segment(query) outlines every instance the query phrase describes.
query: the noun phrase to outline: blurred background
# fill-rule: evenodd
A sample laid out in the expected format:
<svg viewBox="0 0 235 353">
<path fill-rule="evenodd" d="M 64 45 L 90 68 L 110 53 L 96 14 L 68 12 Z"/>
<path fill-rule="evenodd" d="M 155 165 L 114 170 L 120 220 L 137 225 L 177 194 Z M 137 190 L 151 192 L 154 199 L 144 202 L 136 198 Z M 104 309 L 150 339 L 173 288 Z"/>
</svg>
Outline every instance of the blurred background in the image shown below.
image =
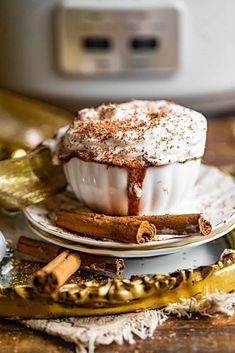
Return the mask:
<svg viewBox="0 0 235 353">
<path fill-rule="evenodd" d="M 33 0 L 1 0 L 0 5 L 0 40 L 1 44 L 0 67 L 0 86 L 71 109 L 109 101 L 122 101 L 134 98 L 150 99 L 167 98 L 210 114 L 214 114 L 235 109 L 235 47 L 234 43 L 235 33 L 235 25 L 234 21 L 235 5 L 234 0 L 137 0 L 49 0 L 45 1 Z"/>
<path fill-rule="evenodd" d="M 235 132 L 234 121 L 223 118 L 231 115 L 235 110 L 235 24 L 234 20 L 235 6 L 234 0 L 222 1 L 218 0 L 96 0 L 1 0 L 0 5 L 0 40 L 1 44 L 0 67 L 0 87 L 74 111 L 87 106 L 108 102 L 126 101 L 133 98 L 140 99 L 169 99 L 200 111 L 210 117 L 222 117 L 215 130 L 214 124 L 209 131 L 209 142 L 211 133 L 215 138 L 213 147 L 207 150 L 209 162 L 215 163 L 219 153 L 226 156 L 229 148 L 230 158 L 235 160 L 234 147 Z"/>
</svg>

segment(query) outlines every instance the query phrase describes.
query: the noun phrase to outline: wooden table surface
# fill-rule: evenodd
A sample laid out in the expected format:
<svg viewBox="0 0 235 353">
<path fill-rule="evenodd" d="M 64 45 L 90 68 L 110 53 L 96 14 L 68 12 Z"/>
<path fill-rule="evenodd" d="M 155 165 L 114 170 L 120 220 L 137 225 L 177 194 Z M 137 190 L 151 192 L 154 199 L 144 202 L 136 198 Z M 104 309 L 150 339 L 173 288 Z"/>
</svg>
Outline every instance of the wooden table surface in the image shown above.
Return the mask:
<svg viewBox="0 0 235 353">
<path fill-rule="evenodd" d="M 150 353 L 156 352 L 163 353 L 189 353 L 193 352 L 200 353 L 235 353 L 235 317 L 226 317 L 219 315 L 213 318 L 208 318 L 196 317 L 193 319 L 170 319 L 164 324 L 157 329 L 153 338 L 143 341 L 136 338 L 136 345 L 131 346 L 126 344 L 121 346 L 114 344 L 107 346 L 98 346 L 96 353 L 124 353 L 128 352 L 137 353 L 141 352 Z M 70 353 L 75 352 L 74 345 L 66 343 L 62 339 L 28 329 L 20 324 L 4 320 L 0 320 L 0 353 L 63 353 Z M 206 156 L 205 154 L 205 159 L 209 164 L 224 165 L 235 163 L 235 120 L 230 118 L 222 119 L 217 119 L 209 121 L 209 131 Z"/>
</svg>

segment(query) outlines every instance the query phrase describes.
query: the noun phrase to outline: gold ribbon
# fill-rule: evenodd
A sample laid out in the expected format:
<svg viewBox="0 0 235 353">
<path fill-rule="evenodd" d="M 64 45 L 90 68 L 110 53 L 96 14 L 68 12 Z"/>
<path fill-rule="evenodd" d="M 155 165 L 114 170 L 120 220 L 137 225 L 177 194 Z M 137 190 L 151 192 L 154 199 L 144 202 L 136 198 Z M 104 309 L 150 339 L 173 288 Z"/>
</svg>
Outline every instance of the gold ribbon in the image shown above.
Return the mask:
<svg viewBox="0 0 235 353">
<path fill-rule="evenodd" d="M 0 203 L 6 210 L 14 210 L 25 207 L 30 204 L 39 202 L 50 196 L 63 190 L 66 186 L 66 182 L 62 167 L 58 166 L 53 166 L 51 160 L 51 154 L 48 149 L 42 146 L 31 152 L 24 157 L 4 161 L 0 162 Z"/>
<path fill-rule="evenodd" d="M 72 114 L 46 104 L 13 94 L 4 90 L 0 90 L 0 159 L 4 159 L 0 163 L 0 205 L 8 210 L 14 210 L 22 208 L 30 204 L 39 202 L 52 195 L 61 191 L 65 187 L 66 182 L 62 167 L 52 165 L 51 156 L 49 149 L 41 145 L 24 156 L 19 158 L 6 159 L 5 158 L 12 156 L 17 155 L 17 151 L 29 150 L 36 145 L 42 140 L 50 137 L 61 127 L 67 125 L 71 119 Z"/>
</svg>

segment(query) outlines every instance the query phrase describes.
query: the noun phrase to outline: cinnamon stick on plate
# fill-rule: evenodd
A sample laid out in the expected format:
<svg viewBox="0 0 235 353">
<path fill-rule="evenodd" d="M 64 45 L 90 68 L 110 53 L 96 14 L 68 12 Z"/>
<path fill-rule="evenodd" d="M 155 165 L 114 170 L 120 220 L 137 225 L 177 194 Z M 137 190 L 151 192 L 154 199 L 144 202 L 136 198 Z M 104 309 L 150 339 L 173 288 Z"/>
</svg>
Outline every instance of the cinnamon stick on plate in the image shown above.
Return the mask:
<svg viewBox="0 0 235 353">
<path fill-rule="evenodd" d="M 56 224 L 66 229 L 81 233 L 85 235 L 93 236 L 98 239 L 109 239 L 126 243 L 136 243 L 141 244 L 153 240 L 156 233 L 155 225 L 151 223 L 147 220 L 137 219 L 134 217 L 116 217 L 93 213 L 80 212 L 74 211 L 61 210 L 56 213 Z"/>
<path fill-rule="evenodd" d="M 185 234 L 185 235 L 190 234 L 200 233 L 200 234 L 205 236 L 210 234 L 212 230 L 212 226 L 210 221 L 206 215 L 201 213 L 196 213 L 194 214 L 176 214 L 178 215 L 169 214 L 153 216 L 136 216 L 136 219 L 141 220 L 146 220 L 150 222 L 155 225 L 157 234 L 165 234 L 169 233 L 178 235 Z"/>
<path fill-rule="evenodd" d="M 36 273 L 33 280 L 34 286 L 39 293 L 50 294 L 56 290 L 75 272 L 80 268 L 85 269 L 93 270 L 104 273 L 108 275 L 113 275 L 120 276 L 124 270 L 124 261 L 120 259 L 102 256 L 97 256 L 66 250 L 56 245 L 33 239 L 27 237 L 21 236 L 18 241 L 16 250 L 24 254 L 29 255 L 50 263 Z"/>
<path fill-rule="evenodd" d="M 109 239 L 126 243 L 137 243 L 139 244 L 156 239 L 156 235 L 161 234 L 183 235 L 200 233 L 198 234 L 206 235 L 210 234 L 212 228 L 211 224 L 203 214 L 192 214 L 174 215 L 140 216 L 111 216 L 100 214 L 82 212 L 76 211 L 59 210 L 56 214 L 56 223 L 57 225 L 69 230 L 74 231 L 83 235 L 92 236 L 98 239 Z"/>
</svg>

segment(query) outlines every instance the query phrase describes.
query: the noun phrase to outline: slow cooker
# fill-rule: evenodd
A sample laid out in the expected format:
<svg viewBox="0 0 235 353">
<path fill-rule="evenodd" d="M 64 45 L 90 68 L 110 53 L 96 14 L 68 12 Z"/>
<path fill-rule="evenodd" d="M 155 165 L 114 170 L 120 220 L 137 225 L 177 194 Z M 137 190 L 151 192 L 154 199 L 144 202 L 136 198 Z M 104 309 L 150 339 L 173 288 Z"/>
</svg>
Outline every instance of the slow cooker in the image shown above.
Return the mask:
<svg viewBox="0 0 235 353">
<path fill-rule="evenodd" d="M 203 111 L 229 110 L 235 108 L 235 24 L 234 20 L 235 4 L 234 0 L 124 0 L 49 0 L 45 1 L 35 0 L 0 0 L 0 41 L 1 45 L 0 64 L 0 85 L 6 88 L 72 108 L 109 101 L 120 101 L 136 98 L 146 99 L 167 98 Z"/>
</svg>

